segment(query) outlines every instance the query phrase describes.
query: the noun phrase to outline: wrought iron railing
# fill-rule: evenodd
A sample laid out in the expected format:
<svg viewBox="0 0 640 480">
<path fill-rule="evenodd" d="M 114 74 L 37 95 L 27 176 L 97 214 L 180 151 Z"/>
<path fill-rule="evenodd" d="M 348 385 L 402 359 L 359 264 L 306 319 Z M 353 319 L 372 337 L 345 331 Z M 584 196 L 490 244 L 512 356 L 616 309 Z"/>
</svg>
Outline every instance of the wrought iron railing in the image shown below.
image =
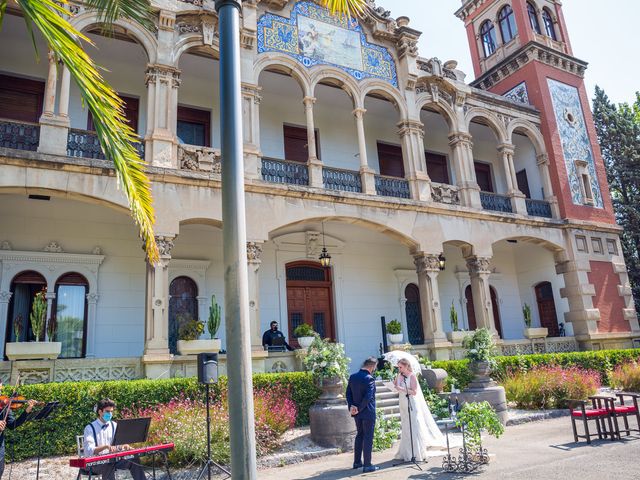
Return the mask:
<svg viewBox="0 0 640 480">
<path fill-rule="evenodd" d="M 480 192 L 480 196 L 481 202 L 483 209 L 488 210 L 501 212 L 508 213 L 512 213 L 512 207 L 510 198 L 508 196 L 487 192 Z"/>
<path fill-rule="evenodd" d="M 73 157 L 77 157 L 97 159 L 104 159 L 106 158 L 103 153 L 96 133 L 91 131 L 76 129 L 70 129 L 68 134 L 67 147 L 67 155 Z M 140 158 L 144 158 L 144 142 L 134 142 L 134 146 L 139 154 Z"/>
<path fill-rule="evenodd" d="M 334 190 L 361 193 L 362 191 L 362 185 L 360 173 L 356 171 L 347 170 L 325 167 L 324 166 L 322 172 L 324 188 Z"/>
<path fill-rule="evenodd" d="M 550 203 L 544 200 L 540 200 L 526 199 L 526 207 L 528 215 L 549 218 L 553 217 Z"/>
<path fill-rule="evenodd" d="M 460 205 L 460 200 L 458 191 L 457 187 L 452 185 L 446 184 L 436 183 L 432 183 L 432 200 L 435 202 L 454 205 Z"/>
<path fill-rule="evenodd" d="M 410 190 L 408 181 L 402 178 L 377 175 L 375 177 L 375 186 L 377 195 L 391 197 L 410 199 Z"/>
<path fill-rule="evenodd" d="M 262 158 L 261 167 L 262 179 L 267 182 L 276 183 L 300 185 L 309 185 L 309 180 L 308 168 L 305 163 L 295 162 L 269 158 Z"/>
<path fill-rule="evenodd" d="M 32 123 L 26 123 L 7 120 L 0 120 L 0 147 L 10 148 L 22 150 L 36 151 L 39 145 L 40 125 Z"/>
</svg>

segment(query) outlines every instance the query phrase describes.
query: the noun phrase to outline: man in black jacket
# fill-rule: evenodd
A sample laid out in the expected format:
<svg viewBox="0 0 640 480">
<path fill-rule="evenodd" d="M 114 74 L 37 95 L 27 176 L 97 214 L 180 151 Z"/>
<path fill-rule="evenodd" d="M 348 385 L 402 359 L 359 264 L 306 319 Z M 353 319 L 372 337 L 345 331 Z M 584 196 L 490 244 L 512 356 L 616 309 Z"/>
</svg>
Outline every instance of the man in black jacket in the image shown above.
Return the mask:
<svg viewBox="0 0 640 480">
<path fill-rule="evenodd" d="M 0 410 L 0 432 L 0 480 L 2 477 L 5 466 L 5 428 L 13 429 L 17 428 L 26 421 L 36 402 L 35 400 L 28 400 L 26 404 L 26 408 L 16 419 L 9 406 L 8 406 Z M 0 382 L 0 389 L 2 388 L 2 384 Z M 8 412 L 7 412 L 6 408 L 9 408 Z"/>
<path fill-rule="evenodd" d="M 283 346 L 288 350 L 292 352 L 293 348 L 289 346 L 285 339 L 284 334 L 278 330 L 278 324 L 276 321 L 272 321 L 270 325 L 270 329 L 264 332 L 262 340 L 262 344 L 266 351 L 270 348 L 267 347 L 278 346 Z"/>
</svg>

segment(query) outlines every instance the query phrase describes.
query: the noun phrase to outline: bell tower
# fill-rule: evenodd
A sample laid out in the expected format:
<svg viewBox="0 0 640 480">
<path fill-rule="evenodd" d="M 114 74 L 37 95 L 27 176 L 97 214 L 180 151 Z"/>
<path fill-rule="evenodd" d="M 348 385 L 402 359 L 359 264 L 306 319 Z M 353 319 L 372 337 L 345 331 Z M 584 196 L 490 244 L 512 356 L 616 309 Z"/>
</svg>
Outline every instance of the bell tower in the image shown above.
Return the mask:
<svg viewBox="0 0 640 480">
<path fill-rule="evenodd" d="M 471 85 L 504 96 L 513 101 L 531 105 L 541 112 L 542 126 L 548 157 L 538 159 L 549 162 L 554 192 L 557 197 L 562 218 L 609 223 L 615 223 L 603 162 L 601 156 L 583 78 L 588 64 L 574 56 L 559 0 L 462 0 L 462 7 L 455 13 L 465 23 L 476 79 Z"/>
</svg>

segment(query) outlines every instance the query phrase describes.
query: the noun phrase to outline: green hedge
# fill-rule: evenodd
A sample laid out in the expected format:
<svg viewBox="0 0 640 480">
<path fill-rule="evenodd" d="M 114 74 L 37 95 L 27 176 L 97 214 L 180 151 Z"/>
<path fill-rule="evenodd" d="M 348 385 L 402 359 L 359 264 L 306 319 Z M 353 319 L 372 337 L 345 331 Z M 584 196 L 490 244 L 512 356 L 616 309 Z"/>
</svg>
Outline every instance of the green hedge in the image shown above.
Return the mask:
<svg viewBox="0 0 640 480">
<path fill-rule="evenodd" d="M 608 385 L 610 372 L 618 365 L 640 359 L 640 349 L 630 349 L 626 350 L 612 350 L 577 352 L 510 356 L 501 356 L 496 358 L 497 365 L 492 374 L 493 378 L 499 381 L 505 377 L 509 370 L 516 369 L 528 369 L 535 366 L 542 365 L 574 366 L 599 372 L 603 384 Z M 463 389 L 472 380 L 473 376 L 469 370 L 467 360 L 453 360 L 449 361 L 437 361 L 430 363 L 435 368 L 441 368 L 447 371 L 449 377 L 454 377 L 456 388 Z"/>
<path fill-rule="evenodd" d="M 177 379 L 94 382 L 70 382 L 26 385 L 19 387 L 18 392 L 26 397 L 44 401 L 60 401 L 65 405 L 55 417 L 55 420 L 43 422 L 41 431 L 37 422 L 29 422 L 13 431 L 9 430 L 7 436 L 14 449 L 8 444 L 8 457 L 18 460 L 36 456 L 40 439 L 43 456 L 71 454 L 76 450 L 75 436 L 81 434 L 88 423 L 95 419 L 94 406 L 99 399 L 109 397 L 116 402 L 119 410 L 139 406 L 150 406 L 165 402 L 182 395 L 191 398 L 203 398 L 205 388 L 194 378 Z M 320 393 L 310 374 L 300 372 L 275 374 L 257 374 L 253 376 L 254 388 L 258 389 L 279 386 L 289 387 L 298 410 L 296 425 L 308 425 L 308 410 Z M 226 386 L 226 378 L 222 377 L 213 388 L 213 395 L 220 395 Z M 6 387 L 3 393 L 8 393 L 9 387 Z"/>
</svg>

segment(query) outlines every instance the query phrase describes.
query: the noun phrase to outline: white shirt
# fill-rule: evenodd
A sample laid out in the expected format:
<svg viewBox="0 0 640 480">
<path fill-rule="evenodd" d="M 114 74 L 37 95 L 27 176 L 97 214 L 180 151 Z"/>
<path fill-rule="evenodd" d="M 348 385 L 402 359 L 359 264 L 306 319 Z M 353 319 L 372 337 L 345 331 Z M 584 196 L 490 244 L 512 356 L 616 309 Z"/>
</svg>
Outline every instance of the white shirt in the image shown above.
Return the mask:
<svg viewBox="0 0 640 480">
<path fill-rule="evenodd" d="M 100 419 L 96 419 L 90 424 L 85 427 L 84 432 L 84 438 L 83 447 L 85 456 L 92 456 L 96 447 L 107 445 L 111 445 L 114 437 L 117 425 L 116 422 L 111 421 L 105 424 Z M 99 454 L 105 454 L 109 453 L 109 450 L 104 450 Z M 95 437 L 94 434 L 94 428 L 95 430 Z"/>
</svg>

